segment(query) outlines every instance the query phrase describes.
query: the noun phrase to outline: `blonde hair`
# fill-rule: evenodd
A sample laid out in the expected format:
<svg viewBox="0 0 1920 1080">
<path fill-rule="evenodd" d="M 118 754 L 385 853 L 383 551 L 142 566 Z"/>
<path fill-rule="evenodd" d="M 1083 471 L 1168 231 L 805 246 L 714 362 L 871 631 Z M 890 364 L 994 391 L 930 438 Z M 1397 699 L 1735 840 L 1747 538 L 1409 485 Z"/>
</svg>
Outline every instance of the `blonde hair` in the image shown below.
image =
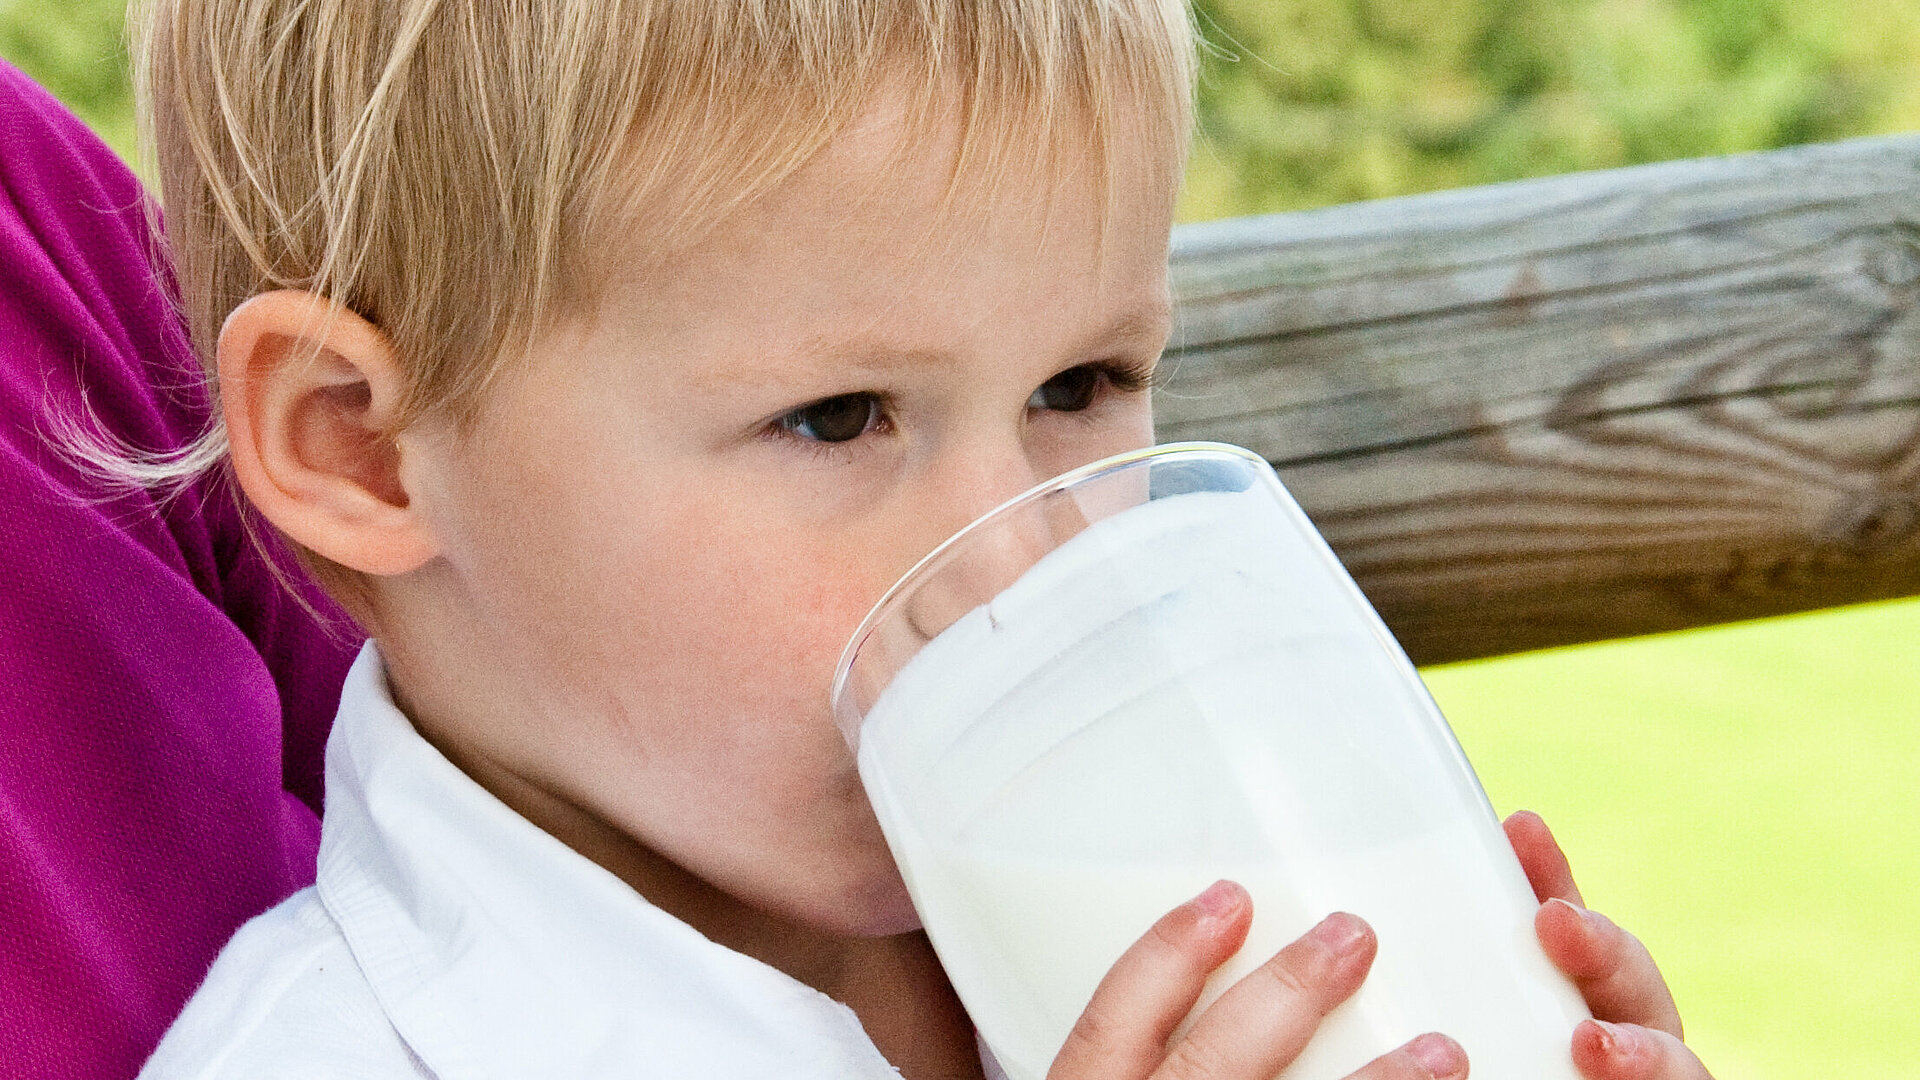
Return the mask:
<svg viewBox="0 0 1920 1080">
<path fill-rule="evenodd" d="M 136 15 L 136 83 L 190 334 L 208 372 L 221 323 L 246 297 L 275 288 L 306 289 L 371 321 L 392 341 L 409 378 L 406 418 L 442 408 L 467 416 L 505 362 L 571 305 L 591 304 L 606 263 L 596 239 L 621 234 L 670 250 L 778 183 L 820 149 L 889 78 L 922 90 L 916 123 L 958 112 L 963 139 L 955 174 L 1003 168 L 1009 151 L 1087 134 L 1105 167 L 1177 168 L 1185 153 L 1193 73 L 1192 36 L 1184 0 L 150 0 Z M 1121 164 L 1106 153 L 1116 122 L 1147 122 L 1170 160 Z M 227 443 L 217 423 L 196 448 L 148 468 L 147 479 L 219 461 Z"/>
</svg>

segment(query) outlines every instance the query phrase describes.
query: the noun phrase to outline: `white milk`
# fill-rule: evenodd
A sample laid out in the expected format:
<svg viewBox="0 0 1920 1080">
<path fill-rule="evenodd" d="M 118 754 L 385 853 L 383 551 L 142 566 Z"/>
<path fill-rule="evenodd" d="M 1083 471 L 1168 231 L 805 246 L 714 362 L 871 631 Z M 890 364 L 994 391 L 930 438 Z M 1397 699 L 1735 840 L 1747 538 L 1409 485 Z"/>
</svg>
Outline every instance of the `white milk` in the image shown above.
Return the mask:
<svg viewBox="0 0 1920 1080">
<path fill-rule="evenodd" d="M 1329 1019 L 1283 1080 L 1335 1080 L 1423 1031 L 1443 1030 L 1467 1048 L 1475 1080 L 1578 1080 L 1568 1055 L 1571 1029 L 1586 1012 L 1572 986 L 1547 963 L 1532 933 L 1533 897 L 1463 759 L 1413 673 L 1345 578 L 1298 514 L 1247 496 L 1203 494 L 1157 500 L 1103 522 L 1061 546 L 997 599 L 951 626 L 902 669 L 865 718 L 859 752 L 860 773 L 936 948 L 971 1015 L 1012 1080 L 1040 1080 L 1102 975 L 1156 918 L 1223 876 L 1250 889 L 1256 913 L 1250 941 L 1210 984 L 1201 1006 L 1334 909 L 1356 912 L 1376 929 L 1380 951 L 1364 988 Z"/>
<path fill-rule="evenodd" d="M 1223 876 L 1249 888 L 1257 915 L 1243 950 L 1211 979 L 1193 1015 L 1333 909 L 1363 914 L 1378 935 L 1380 949 L 1364 988 L 1326 1020 L 1304 1054 L 1280 1075 L 1281 1080 L 1335 1080 L 1423 1031 L 1444 1030 L 1466 1048 L 1475 1078 L 1578 1080 L 1567 1054 L 1571 1029 L 1586 1013 L 1576 993 L 1550 966 L 1531 937 L 1533 903 L 1470 903 L 1490 856 L 1475 830 L 1458 825 L 1415 842 L 1309 866 L 1265 867 L 1070 865 L 934 846 L 913 835 L 898 836 L 895 850 L 955 986 L 1011 1080 L 1039 1080 L 1112 962 L 1160 916 Z M 1311 909 L 1301 900 L 1302 878 L 1341 884 L 1317 891 Z"/>
</svg>

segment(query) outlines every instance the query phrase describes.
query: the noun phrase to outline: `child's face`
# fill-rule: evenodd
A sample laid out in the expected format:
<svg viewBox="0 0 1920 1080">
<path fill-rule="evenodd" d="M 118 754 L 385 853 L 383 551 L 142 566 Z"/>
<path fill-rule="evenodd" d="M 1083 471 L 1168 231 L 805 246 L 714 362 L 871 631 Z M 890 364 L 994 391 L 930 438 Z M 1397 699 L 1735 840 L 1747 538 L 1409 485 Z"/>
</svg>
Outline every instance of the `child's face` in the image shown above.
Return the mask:
<svg viewBox="0 0 1920 1080">
<path fill-rule="evenodd" d="M 403 474 L 443 553 L 409 578 L 388 583 L 385 646 L 398 693 L 423 729 L 458 762 L 535 821 L 584 848 L 633 841 L 748 905 L 838 933 L 885 933 L 912 927 L 914 917 L 828 708 L 829 675 L 847 636 L 888 585 L 942 539 L 1002 500 L 1061 470 L 1152 441 L 1148 394 L 1113 382 L 1109 370 L 1149 371 L 1168 336 L 1167 248 L 1173 173 L 1159 149 L 1119 143 L 1114 192 L 1103 233 L 1102 191 L 1088 163 L 1041 193 L 1027 171 L 1010 172 L 983 215 L 943 215 L 951 145 L 898 149 L 901 121 L 879 107 L 793 178 L 663 270 L 617 281 L 593 323 L 556 332 L 494 393 L 470 435 L 435 427 L 403 436 Z"/>
</svg>

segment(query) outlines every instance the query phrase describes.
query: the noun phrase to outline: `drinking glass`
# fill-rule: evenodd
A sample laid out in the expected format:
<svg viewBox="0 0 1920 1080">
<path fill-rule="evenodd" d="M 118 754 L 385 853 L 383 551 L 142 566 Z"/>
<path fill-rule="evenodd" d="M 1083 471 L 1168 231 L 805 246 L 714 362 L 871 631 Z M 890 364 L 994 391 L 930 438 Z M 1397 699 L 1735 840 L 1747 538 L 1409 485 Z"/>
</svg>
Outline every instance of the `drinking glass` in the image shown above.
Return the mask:
<svg viewBox="0 0 1920 1080">
<path fill-rule="evenodd" d="M 1336 909 L 1365 917 L 1378 935 L 1378 956 L 1362 989 L 1328 1018 L 1283 1080 L 1335 1080 L 1423 1031 L 1442 1030 L 1465 1046 L 1476 1080 L 1575 1080 L 1569 1034 L 1586 1011 L 1576 991 L 1542 954 L 1532 929 L 1536 900 L 1465 757 L 1402 651 L 1265 461 L 1239 447 L 1189 442 L 1122 454 L 1058 476 L 983 516 L 927 556 L 883 597 L 850 641 L 834 676 L 833 705 L 886 838 L 942 963 L 991 1051 L 1011 1080 L 1040 1080 L 1110 965 L 1163 914 L 1221 877 L 1242 883 L 1254 899 L 1249 940 L 1213 978 L 1195 1011 Z"/>
</svg>

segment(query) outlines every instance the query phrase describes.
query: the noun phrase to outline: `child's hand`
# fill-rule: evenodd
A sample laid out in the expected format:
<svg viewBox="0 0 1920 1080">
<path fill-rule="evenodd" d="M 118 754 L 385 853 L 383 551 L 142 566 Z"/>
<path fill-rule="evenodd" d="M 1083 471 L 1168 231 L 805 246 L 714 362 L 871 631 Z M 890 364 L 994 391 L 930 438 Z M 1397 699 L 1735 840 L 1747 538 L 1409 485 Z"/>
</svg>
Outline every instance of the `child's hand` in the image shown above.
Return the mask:
<svg viewBox="0 0 1920 1080">
<path fill-rule="evenodd" d="M 1252 904 L 1243 888 L 1223 881 L 1163 918 L 1110 969 L 1052 1065 L 1048 1080 L 1271 1080 L 1302 1051 L 1325 1014 L 1358 989 L 1374 957 L 1376 943 L 1370 927 L 1355 916 L 1335 913 L 1233 986 L 1200 1016 L 1185 1037 L 1169 1051 L 1166 1043 L 1198 999 L 1208 975 L 1237 951 L 1251 924 Z M 1467 1075 L 1467 1061 L 1459 1045 L 1440 1035 L 1423 1035 L 1352 1074 L 1349 1080 L 1459 1080 Z"/>
<path fill-rule="evenodd" d="M 1602 915 L 1585 910 L 1567 860 L 1540 816 L 1525 811 L 1512 814 L 1503 825 L 1542 906 L 1534 923 L 1545 953 L 1576 983 L 1597 1021 L 1583 1021 L 1574 1032 L 1573 1055 L 1576 1066 L 1590 1080 L 1712 1080 L 1704 1066 L 1681 1041 L 1682 1026 L 1671 994 L 1645 946 Z"/>
</svg>

